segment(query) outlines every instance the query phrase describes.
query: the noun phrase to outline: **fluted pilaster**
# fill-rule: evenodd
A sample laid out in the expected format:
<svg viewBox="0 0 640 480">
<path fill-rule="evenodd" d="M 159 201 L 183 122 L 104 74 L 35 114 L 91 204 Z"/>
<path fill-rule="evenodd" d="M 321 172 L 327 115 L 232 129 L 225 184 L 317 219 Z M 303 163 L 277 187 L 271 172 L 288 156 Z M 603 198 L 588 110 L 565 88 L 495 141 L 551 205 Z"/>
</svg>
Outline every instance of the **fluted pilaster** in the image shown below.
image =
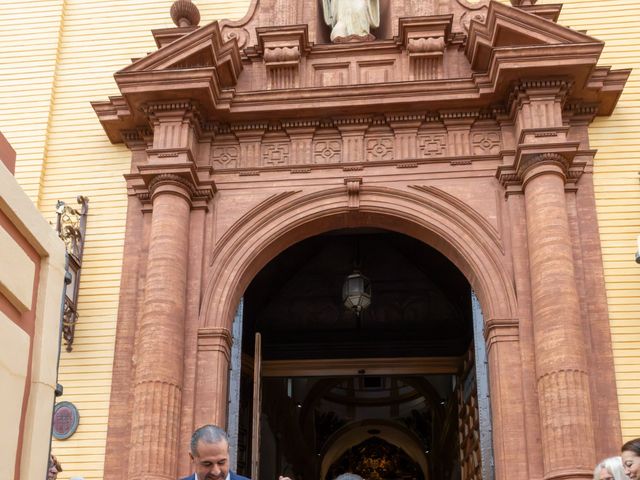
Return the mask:
<svg viewBox="0 0 640 480">
<path fill-rule="evenodd" d="M 131 444 L 128 478 L 138 480 L 175 479 L 177 475 L 178 444 L 183 376 L 184 346 L 184 324 L 187 270 L 188 238 L 191 204 L 190 200 L 193 190 L 184 179 L 175 175 L 158 175 L 150 184 L 153 207 L 143 310 L 138 329 L 136 355 L 136 366 L 131 433 Z"/>
<path fill-rule="evenodd" d="M 591 423 L 591 406 L 585 347 L 573 261 L 573 253 L 565 197 L 565 177 L 569 162 L 560 154 L 547 154 L 531 158 L 521 166 L 520 173 L 524 187 L 530 265 L 536 371 L 541 422 L 544 475 L 546 479 L 567 478 L 588 478 L 595 458 L 593 429 Z"/>
</svg>

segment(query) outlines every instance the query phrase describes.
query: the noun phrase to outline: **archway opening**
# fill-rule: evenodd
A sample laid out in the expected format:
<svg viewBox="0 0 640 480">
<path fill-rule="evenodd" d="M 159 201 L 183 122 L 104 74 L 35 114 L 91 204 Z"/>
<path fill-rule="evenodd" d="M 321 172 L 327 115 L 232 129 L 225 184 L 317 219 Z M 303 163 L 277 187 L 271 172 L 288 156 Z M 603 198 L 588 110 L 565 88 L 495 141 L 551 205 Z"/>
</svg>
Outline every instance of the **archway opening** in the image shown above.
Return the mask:
<svg viewBox="0 0 640 480">
<path fill-rule="evenodd" d="M 262 478 L 273 478 L 285 473 L 298 479 L 329 480 L 346 468 L 367 478 L 393 479 L 406 478 L 441 480 L 479 478 L 480 462 L 471 288 L 463 274 L 441 253 L 412 237 L 382 229 L 362 228 L 331 231 L 296 243 L 274 258 L 256 275 L 246 291 L 243 299 L 240 403 L 237 416 L 228 419 L 237 425 L 237 470 L 248 475 L 258 467 Z M 360 313 L 344 307 L 342 295 L 343 280 L 356 269 L 371 281 L 372 304 Z M 250 444 L 255 434 L 260 436 L 259 448 Z"/>
</svg>

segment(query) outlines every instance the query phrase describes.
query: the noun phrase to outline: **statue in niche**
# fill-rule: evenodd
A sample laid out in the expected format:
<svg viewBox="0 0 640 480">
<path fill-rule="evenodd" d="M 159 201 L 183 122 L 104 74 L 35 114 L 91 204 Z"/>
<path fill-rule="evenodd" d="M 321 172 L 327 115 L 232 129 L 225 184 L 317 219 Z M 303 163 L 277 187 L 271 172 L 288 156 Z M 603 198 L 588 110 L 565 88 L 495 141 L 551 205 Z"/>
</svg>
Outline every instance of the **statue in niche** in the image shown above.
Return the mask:
<svg viewBox="0 0 640 480">
<path fill-rule="evenodd" d="M 375 40 L 375 38 L 370 32 L 370 28 L 378 28 L 380 21 L 380 13 L 379 0 L 323 0 L 324 19 L 326 24 L 332 28 L 330 37 L 332 42 L 337 43 L 359 42 Z"/>
</svg>

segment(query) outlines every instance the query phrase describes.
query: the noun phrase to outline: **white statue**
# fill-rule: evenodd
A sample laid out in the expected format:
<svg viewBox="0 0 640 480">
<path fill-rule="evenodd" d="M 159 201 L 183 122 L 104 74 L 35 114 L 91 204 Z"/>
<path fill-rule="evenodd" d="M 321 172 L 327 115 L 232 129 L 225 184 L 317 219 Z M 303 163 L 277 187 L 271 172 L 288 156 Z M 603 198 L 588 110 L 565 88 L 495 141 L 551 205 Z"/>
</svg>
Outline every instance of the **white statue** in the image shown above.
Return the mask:
<svg viewBox="0 0 640 480">
<path fill-rule="evenodd" d="M 332 41 L 339 42 L 343 39 L 356 41 L 361 40 L 373 40 L 374 38 L 370 32 L 370 28 L 378 28 L 380 21 L 380 15 L 379 0 L 323 0 L 324 19 L 326 24 L 333 28 L 330 37 Z"/>
</svg>

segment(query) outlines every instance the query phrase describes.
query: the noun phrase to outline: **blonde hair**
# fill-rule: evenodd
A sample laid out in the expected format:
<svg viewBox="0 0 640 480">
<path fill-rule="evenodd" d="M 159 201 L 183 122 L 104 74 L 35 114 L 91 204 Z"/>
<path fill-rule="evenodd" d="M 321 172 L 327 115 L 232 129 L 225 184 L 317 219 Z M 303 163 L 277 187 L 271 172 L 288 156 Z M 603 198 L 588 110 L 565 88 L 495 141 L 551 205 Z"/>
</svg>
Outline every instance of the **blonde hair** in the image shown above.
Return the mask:
<svg viewBox="0 0 640 480">
<path fill-rule="evenodd" d="M 616 456 L 607 458 L 598 463 L 594 470 L 593 479 L 596 480 L 600 480 L 600 473 L 603 468 L 613 476 L 614 480 L 628 480 L 628 478 L 625 474 L 621 458 L 622 457 Z"/>
</svg>

